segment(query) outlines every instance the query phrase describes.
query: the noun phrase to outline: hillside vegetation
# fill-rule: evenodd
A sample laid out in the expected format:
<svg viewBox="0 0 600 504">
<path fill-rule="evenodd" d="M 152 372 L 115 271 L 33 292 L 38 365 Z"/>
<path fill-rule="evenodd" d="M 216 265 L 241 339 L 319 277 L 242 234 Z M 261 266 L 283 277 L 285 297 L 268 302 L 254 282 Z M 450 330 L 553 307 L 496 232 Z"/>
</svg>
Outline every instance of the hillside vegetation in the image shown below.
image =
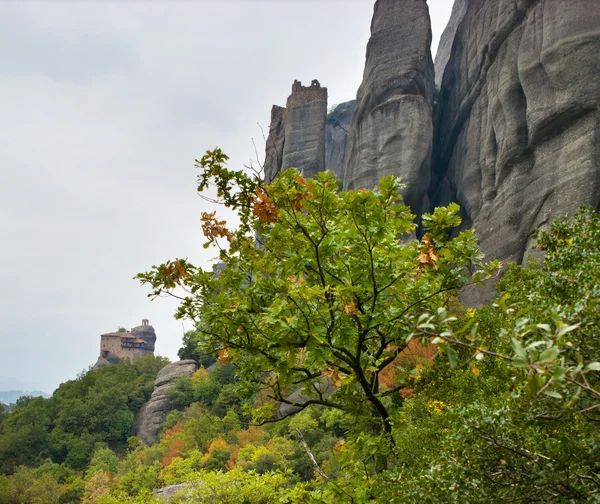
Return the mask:
<svg viewBox="0 0 600 504">
<path fill-rule="evenodd" d="M 151 394 L 154 377 L 166 361 L 151 357 L 90 372 L 60 386 L 51 398 L 21 398 L 12 413 L 0 412 L 0 503 L 162 503 L 155 490 L 180 483 L 191 502 L 257 504 L 263 503 L 552 502 L 600 502 L 600 326 L 600 215 L 584 208 L 571 218 L 560 218 L 534 236 L 542 261 L 509 266 L 497 285 L 498 297 L 492 304 L 475 310 L 460 303 L 459 290 L 494 278 L 502 265 L 484 262 L 472 231 L 462 231 L 456 204 L 425 214 L 418 226 L 399 195 L 400 181 L 385 177 L 375 189 L 342 192 L 329 172 L 307 180 L 294 170 L 285 171 L 268 187 L 257 178 L 225 168 L 226 156 L 217 149 L 200 160 L 199 192 L 213 185 L 220 202 L 237 212 L 240 224 L 233 230 L 213 212 L 202 215 L 207 245 L 218 250 L 221 267 L 207 272 L 183 259 L 171 260 L 137 276 L 152 287 L 152 296 L 171 295 L 181 299 L 176 317 L 192 320 L 197 330 L 187 333 L 180 355 L 203 364 L 191 378 L 181 378 L 169 396 L 175 409 L 168 417 L 159 442 L 150 448 L 131 435 L 134 415 Z"/>
</svg>

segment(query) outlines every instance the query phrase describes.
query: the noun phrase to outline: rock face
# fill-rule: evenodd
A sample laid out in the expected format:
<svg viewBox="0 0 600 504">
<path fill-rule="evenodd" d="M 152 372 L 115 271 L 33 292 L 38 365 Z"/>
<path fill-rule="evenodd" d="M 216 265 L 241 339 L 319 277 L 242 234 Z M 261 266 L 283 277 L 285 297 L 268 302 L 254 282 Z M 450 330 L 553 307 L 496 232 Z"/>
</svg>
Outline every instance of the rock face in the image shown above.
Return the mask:
<svg viewBox="0 0 600 504">
<path fill-rule="evenodd" d="M 468 4 L 468 0 L 455 0 L 449 22 L 442 35 L 439 43 L 437 53 L 434 61 L 435 75 L 435 84 L 437 88 L 441 87 L 444 71 L 450 57 L 452 47 L 458 27 L 465 16 Z"/>
<path fill-rule="evenodd" d="M 134 428 L 134 434 L 148 445 L 154 444 L 157 440 L 169 412 L 172 410 L 168 394 L 169 390 L 175 386 L 178 378 L 183 376 L 188 378 L 199 368 L 194 360 L 182 360 L 170 364 L 161 369 L 158 374 L 154 384 L 154 390 L 149 401 L 139 410 L 136 416 Z"/>
<path fill-rule="evenodd" d="M 168 504 L 171 503 L 173 498 L 177 497 L 177 502 L 190 500 L 191 496 L 191 493 L 193 489 L 193 485 L 190 483 L 185 483 L 181 484 L 166 486 L 155 491 L 155 496 L 163 500 Z"/>
<path fill-rule="evenodd" d="M 456 200 L 463 208 L 466 226 L 474 226 L 483 251 L 488 257 L 521 262 L 528 251 L 530 233 L 553 217 L 571 213 L 584 204 L 599 208 L 600 201 L 600 1 L 591 0 L 552 0 L 469 0 L 467 9 L 457 30 L 450 57 L 443 76 L 436 121 L 434 172 L 431 196 L 436 205 Z"/>
<path fill-rule="evenodd" d="M 348 136 L 356 104 L 354 100 L 337 105 L 327 116 L 325 135 L 325 168 L 331 171 L 341 180 L 343 180 L 345 171 Z"/>
<path fill-rule="evenodd" d="M 436 81 L 441 88 L 433 115 L 434 73 L 429 49 L 432 36 L 426 0 L 376 0 L 362 83 L 355 104 L 341 104 L 323 123 L 326 93 L 296 84 L 287 109 L 275 108 L 272 113 L 271 144 L 267 146 L 267 175 L 293 165 L 311 175 L 325 166 L 343 178 L 345 190 L 374 186 L 381 177 L 390 173 L 401 176 L 406 184 L 405 199 L 416 214 L 453 201 L 461 204 L 464 227 L 474 227 L 483 251 L 489 258 L 522 262 L 530 248 L 530 233 L 556 216 L 573 213 L 580 205 L 600 206 L 600 0 L 478 0 L 456 0 L 436 58 Z M 325 148 L 323 161 L 321 132 L 324 128 Z"/>
<path fill-rule="evenodd" d="M 327 112 L 327 88 L 322 88 L 317 80 L 313 80 L 310 86 L 304 87 L 299 81 L 295 81 L 292 88 L 292 92 L 287 101 L 285 124 L 285 137 L 283 153 L 282 168 L 296 167 L 302 170 L 305 176 L 310 177 L 323 170 L 325 165 L 325 127 Z"/>
<path fill-rule="evenodd" d="M 266 182 L 269 183 L 273 180 L 281 168 L 283 161 L 283 153 L 285 142 L 285 118 L 286 108 L 274 105 L 271 112 L 271 120 L 269 130 L 269 134 L 266 143 L 264 167 L 264 177 Z"/>
<path fill-rule="evenodd" d="M 153 326 L 149 325 L 142 325 L 132 328 L 130 332 L 136 337 L 146 342 L 148 349 L 153 352 L 155 349 L 155 344 L 157 337 Z"/>
<path fill-rule="evenodd" d="M 301 82 L 296 80 L 292 87 L 292 93 L 288 98 L 286 108 L 273 106 L 271 114 L 271 120 L 267 142 L 264 166 L 264 178 L 268 183 L 276 176 L 279 171 L 294 167 L 302 171 L 306 177 L 311 177 L 325 169 L 325 131 L 327 116 L 327 88 L 323 88 L 317 80 L 313 80 L 310 86 L 303 86 Z"/>
<path fill-rule="evenodd" d="M 344 189 L 370 188 L 374 186 L 382 176 L 390 174 L 402 177 L 406 185 L 405 194 L 406 202 L 417 212 L 421 210 L 428 189 L 433 130 L 432 111 L 434 88 L 434 70 L 430 52 L 431 30 L 428 8 L 425 0 L 378 0 L 375 4 L 362 84 L 358 90 L 356 104 L 348 141 L 347 165 L 344 180 Z"/>
</svg>

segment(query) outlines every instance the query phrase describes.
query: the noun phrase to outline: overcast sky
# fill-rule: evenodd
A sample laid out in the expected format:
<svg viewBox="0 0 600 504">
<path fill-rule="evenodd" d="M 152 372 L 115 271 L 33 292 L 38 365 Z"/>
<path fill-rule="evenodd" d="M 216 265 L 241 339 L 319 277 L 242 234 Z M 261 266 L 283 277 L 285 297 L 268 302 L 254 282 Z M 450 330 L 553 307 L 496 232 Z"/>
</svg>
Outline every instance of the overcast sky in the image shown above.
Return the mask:
<svg viewBox="0 0 600 504">
<path fill-rule="evenodd" d="M 361 79 L 373 5 L 373 0 L 184 1 L 42 2 L 7 0 L 0 2 L 0 338 L 0 391 L 13 388 L 51 390 L 96 362 L 101 333 L 138 325 L 146 317 L 157 331 L 157 352 L 174 360 L 181 341 L 182 325 L 171 317 L 176 305 L 164 300 L 150 301 L 133 275 L 169 258 L 184 257 L 205 265 L 215 253 L 204 251 L 198 216 L 209 206 L 196 195 L 194 160 L 218 144 L 231 157 L 230 166 L 239 167 L 254 157 L 253 138 L 262 157 L 264 144 L 258 123 L 267 130 L 272 103 L 284 105 L 294 78 L 307 83 L 316 78 L 329 89 L 330 105 L 354 98 Z M 429 0 L 435 47 L 450 14 L 452 0 Z"/>
</svg>

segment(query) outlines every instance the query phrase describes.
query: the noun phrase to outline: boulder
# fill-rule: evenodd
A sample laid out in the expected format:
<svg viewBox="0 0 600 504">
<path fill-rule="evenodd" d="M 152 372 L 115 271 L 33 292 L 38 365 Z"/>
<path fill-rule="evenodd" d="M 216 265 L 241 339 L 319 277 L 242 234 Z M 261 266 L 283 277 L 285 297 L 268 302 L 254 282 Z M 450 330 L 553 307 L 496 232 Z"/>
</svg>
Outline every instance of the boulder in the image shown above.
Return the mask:
<svg viewBox="0 0 600 504">
<path fill-rule="evenodd" d="M 490 258 L 522 262 L 531 248 L 531 232 L 555 217 L 572 213 L 581 205 L 600 206 L 600 29 L 600 1 L 590 0 L 552 0 L 469 0 L 464 16 L 457 29 L 449 59 L 443 75 L 436 119 L 434 170 L 430 195 L 434 205 L 456 200 L 462 207 L 465 227 L 474 227 L 484 253 Z"/>
<path fill-rule="evenodd" d="M 367 47 L 365 68 L 362 83 L 357 93 L 356 105 L 348 140 L 347 166 L 344 177 L 344 189 L 370 188 L 375 186 L 381 177 L 390 174 L 402 177 L 406 186 L 404 193 L 406 201 L 416 213 L 420 213 L 427 193 L 429 178 L 433 131 L 432 112 L 434 89 L 434 69 L 430 51 L 431 39 L 431 25 L 426 0 L 378 0 L 375 4 L 371 28 L 371 36 Z"/>
<path fill-rule="evenodd" d="M 179 377 L 191 377 L 198 368 L 197 362 L 190 360 L 182 360 L 170 364 L 161 369 L 158 374 L 154 384 L 154 389 L 150 399 L 137 413 L 134 426 L 134 434 L 142 440 L 145 444 L 150 445 L 156 443 L 168 414 L 172 409 L 169 398 L 169 390 L 175 386 Z"/>
<path fill-rule="evenodd" d="M 155 496 L 163 500 L 168 504 L 172 501 L 173 497 L 177 497 L 177 502 L 190 500 L 191 496 L 190 494 L 194 486 L 190 483 L 182 483 L 161 488 L 155 491 Z"/>
</svg>

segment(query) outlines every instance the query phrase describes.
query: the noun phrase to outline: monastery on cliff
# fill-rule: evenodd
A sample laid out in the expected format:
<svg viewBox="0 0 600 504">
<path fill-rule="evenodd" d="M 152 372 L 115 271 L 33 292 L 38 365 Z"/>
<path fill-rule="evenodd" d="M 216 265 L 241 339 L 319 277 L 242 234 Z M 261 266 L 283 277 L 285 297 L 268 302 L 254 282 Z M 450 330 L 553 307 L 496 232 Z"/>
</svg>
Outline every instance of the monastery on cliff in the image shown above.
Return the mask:
<svg viewBox="0 0 600 504">
<path fill-rule="evenodd" d="M 127 358 L 132 363 L 138 360 L 145 355 L 149 354 L 153 355 L 155 346 L 156 336 L 154 329 L 149 323 L 149 319 L 143 319 L 141 325 L 133 328 L 129 331 L 125 330 L 103 334 L 101 335 L 100 350 L 100 355 L 94 368 L 98 368 L 106 365 L 115 364 Z"/>
</svg>

